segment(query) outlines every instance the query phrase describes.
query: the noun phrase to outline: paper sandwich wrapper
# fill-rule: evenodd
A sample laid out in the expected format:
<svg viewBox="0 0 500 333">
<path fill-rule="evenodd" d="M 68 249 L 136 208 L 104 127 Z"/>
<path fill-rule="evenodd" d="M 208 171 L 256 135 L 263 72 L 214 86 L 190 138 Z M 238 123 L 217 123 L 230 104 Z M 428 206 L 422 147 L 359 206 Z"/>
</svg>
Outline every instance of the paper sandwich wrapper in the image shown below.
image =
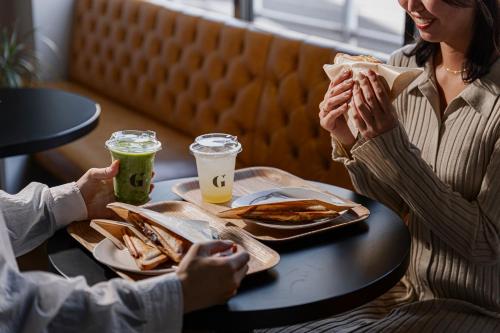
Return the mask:
<svg viewBox="0 0 500 333">
<path fill-rule="evenodd" d="M 370 56 L 351 56 L 340 53 L 334 58 L 334 64 L 326 64 L 322 67 L 331 81 L 335 80 L 343 71 L 350 68 L 353 73 L 353 79 L 357 81 L 360 77 L 360 73 L 367 73 L 370 69 L 385 79 L 389 88 L 389 98 L 392 103 L 400 93 L 415 79 L 423 72 L 423 68 L 410 68 L 398 67 L 385 64 Z M 345 115 L 349 128 L 356 139 L 359 132 L 352 118 L 354 112 L 350 106 L 348 111 Z"/>
</svg>

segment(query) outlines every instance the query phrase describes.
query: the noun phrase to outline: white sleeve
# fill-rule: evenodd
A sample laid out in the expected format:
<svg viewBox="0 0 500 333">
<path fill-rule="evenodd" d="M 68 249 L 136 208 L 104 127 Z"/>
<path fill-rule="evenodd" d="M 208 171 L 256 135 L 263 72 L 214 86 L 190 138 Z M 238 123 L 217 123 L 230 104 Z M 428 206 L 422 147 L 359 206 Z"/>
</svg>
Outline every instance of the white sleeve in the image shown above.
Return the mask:
<svg viewBox="0 0 500 333">
<path fill-rule="evenodd" d="M 163 332 L 180 332 L 182 327 L 183 309 L 182 287 L 175 273 L 156 277 L 137 282 L 115 279 L 89 287 L 83 277 L 68 279 L 49 273 L 41 272 L 20 273 L 17 268 L 7 263 L 0 252 L 0 332 Z"/>
<path fill-rule="evenodd" d="M 12 195 L 0 190 L 0 209 L 3 214 L 14 253 L 18 256 L 26 253 L 38 246 L 52 235 L 57 229 L 66 225 L 73 221 L 87 219 L 87 212 L 85 204 L 78 188 L 75 183 L 70 183 L 52 188 L 49 188 L 45 185 L 38 183 L 31 183 L 18 194 Z"/>
<path fill-rule="evenodd" d="M 73 204 L 71 197 L 79 193 L 69 184 L 55 189 L 49 189 L 41 184 L 31 184 L 18 195 L 9 195 L 4 192 L 0 193 L 0 332 L 129 332 L 179 332 L 182 326 L 183 310 L 183 300 L 182 285 L 175 274 L 164 275 L 137 282 L 115 279 L 90 287 L 83 277 L 68 279 L 47 272 L 19 272 L 13 250 L 18 253 L 23 252 L 50 236 L 55 229 L 74 219 L 84 218 L 83 211 Z M 69 211 L 62 209 L 66 206 L 70 207 Z M 4 219 L 2 215 L 9 217 Z"/>
</svg>

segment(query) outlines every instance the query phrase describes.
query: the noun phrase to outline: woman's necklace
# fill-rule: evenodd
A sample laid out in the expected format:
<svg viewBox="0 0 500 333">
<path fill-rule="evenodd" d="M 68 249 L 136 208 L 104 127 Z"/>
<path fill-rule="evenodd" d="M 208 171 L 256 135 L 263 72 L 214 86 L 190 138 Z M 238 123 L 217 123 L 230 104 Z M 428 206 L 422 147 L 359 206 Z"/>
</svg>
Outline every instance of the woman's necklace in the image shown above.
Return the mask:
<svg viewBox="0 0 500 333">
<path fill-rule="evenodd" d="M 465 72 L 465 69 L 457 70 L 453 70 L 445 66 L 443 66 L 445 70 L 446 71 L 455 75 L 461 74 L 461 73 Z"/>
</svg>

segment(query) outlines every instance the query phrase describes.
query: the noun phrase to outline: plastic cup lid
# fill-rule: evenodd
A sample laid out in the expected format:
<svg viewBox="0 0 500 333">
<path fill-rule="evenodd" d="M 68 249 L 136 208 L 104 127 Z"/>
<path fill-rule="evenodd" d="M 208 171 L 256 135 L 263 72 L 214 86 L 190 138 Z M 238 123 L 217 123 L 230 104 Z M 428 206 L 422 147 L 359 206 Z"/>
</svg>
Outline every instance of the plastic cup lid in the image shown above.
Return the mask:
<svg viewBox="0 0 500 333">
<path fill-rule="evenodd" d="M 198 136 L 195 140 L 195 142 L 190 145 L 190 151 L 194 154 L 198 154 L 210 156 L 219 156 L 239 153 L 242 149 L 241 145 L 238 141 L 237 137 L 228 134 L 220 133 L 212 133 Z"/>
<path fill-rule="evenodd" d="M 104 145 L 110 150 L 126 153 L 151 153 L 159 151 L 161 148 L 161 142 L 156 139 L 156 133 L 153 131 L 129 130 L 124 130 L 122 131 L 114 132 Z"/>
</svg>

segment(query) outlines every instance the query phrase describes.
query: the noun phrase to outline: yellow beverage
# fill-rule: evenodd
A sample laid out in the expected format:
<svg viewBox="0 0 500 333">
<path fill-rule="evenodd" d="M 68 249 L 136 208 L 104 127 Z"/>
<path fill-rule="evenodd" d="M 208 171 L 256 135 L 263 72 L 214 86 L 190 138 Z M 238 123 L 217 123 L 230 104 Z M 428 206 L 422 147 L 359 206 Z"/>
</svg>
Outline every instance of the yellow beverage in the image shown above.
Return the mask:
<svg viewBox="0 0 500 333">
<path fill-rule="evenodd" d="M 235 161 L 236 155 L 231 155 L 220 157 L 202 156 L 196 156 L 197 167 L 199 179 L 200 189 L 204 200 L 211 203 L 220 203 L 229 201 L 232 197 L 232 191 L 234 175 Z"/>
<path fill-rule="evenodd" d="M 226 194 L 218 194 L 216 193 L 212 195 L 209 193 L 203 193 L 202 191 L 202 199 L 207 202 L 212 203 L 222 203 L 230 201 L 232 198 L 232 193 Z"/>
<path fill-rule="evenodd" d="M 232 194 L 236 156 L 241 150 L 241 146 L 236 137 L 220 133 L 203 135 L 197 138 L 190 148 L 195 156 L 199 180 L 200 189 L 203 200 L 210 203 L 221 203 L 230 201 L 232 198 Z"/>
</svg>

